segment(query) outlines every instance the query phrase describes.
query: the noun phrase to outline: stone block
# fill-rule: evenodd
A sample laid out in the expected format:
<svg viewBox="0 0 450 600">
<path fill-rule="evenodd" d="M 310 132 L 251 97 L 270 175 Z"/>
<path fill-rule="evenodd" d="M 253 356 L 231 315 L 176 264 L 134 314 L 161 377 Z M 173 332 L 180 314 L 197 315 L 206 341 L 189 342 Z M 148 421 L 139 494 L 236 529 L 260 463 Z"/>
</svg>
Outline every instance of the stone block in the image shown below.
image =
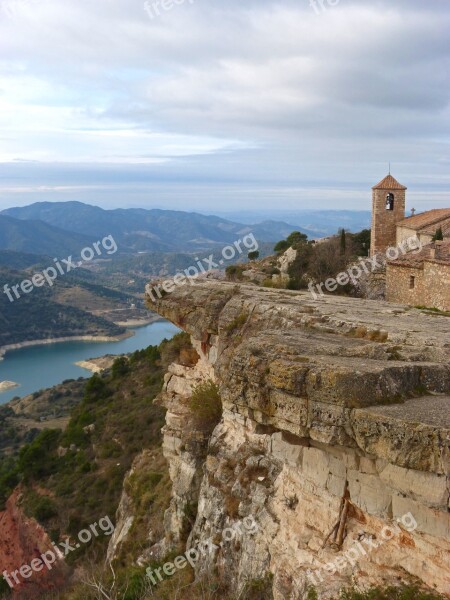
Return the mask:
<svg viewBox="0 0 450 600">
<path fill-rule="evenodd" d="M 397 495 L 394 495 L 392 499 L 392 509 L 394 519 L 399 520 L 406 514 L 411 513 L 417 523 L 417 527 L 416 531 L 437 537 L 443 538 L 447 540 L 450 538 L 450 513 L 436 510 L 425 506 L 414 500 Z"/>
<path fill-rule="evenodd" d="M 321 488 L 325 488 L 326 486 L 330 470 L 329 469 L 329 455 L 324 451 L 314 448 L 304 448 L 303 453 L 303 472 L 305 477 Z"/>
<path fill-rule="evenodd" d="M 378 476 L 363 473 L 353 470 L 349 470 L 348 475 L 349 489 L 351 501 L 363 510 L 369 514 L 385 517 L 389 516 L 391 501 L 391 495 L 386 487 L 381 481 Z"/>
<path fill-rule="evenodd" d="M 448 497 L 447 481 L 445 476 L 441 476 L 431 473 L 402 468 L 389 463 L 380 474 L 380 479 L 387 485 L 395 490 L 415 499 L 420 501 L 426 505 L 437 508 L 446 508 Z"/>
<path fill-rule="evenodd" d="M 368 458 L 366 457 L 361 457 L 360 460 L 360 470 L 362 473 L 371 474 L 376 474 L 377 472 L 376 465 L 376 461 Z"/>
<path fill-rule="evenodd" d="M 346 481 L 346 477 L 339 477 L 331 473 L 330 473 L 327 480 L 326 489 L 333 495 L 342 498 L 344 494 Z"/>
<path fill-rule="evenodd" d="M 308 403 L 306 398 L 302 398 L 279 390 L 270 390 L 270 413 L 277 418 L 286 420 L 294 424 L 306 426 L 308 421 L 308 415 L 307 411 Z"/>
<path fill-rule="evenodd" d="M 303 446 L 291 444 L 285 441 L 281 432 L 278 432 L 272 435 L 272 440 L 271 451 L 274 457 L 284 463 L 286 463 L 295 468 L 301 467 L 302 463 L 303 451 L 304 450 Z"/>
</svg>

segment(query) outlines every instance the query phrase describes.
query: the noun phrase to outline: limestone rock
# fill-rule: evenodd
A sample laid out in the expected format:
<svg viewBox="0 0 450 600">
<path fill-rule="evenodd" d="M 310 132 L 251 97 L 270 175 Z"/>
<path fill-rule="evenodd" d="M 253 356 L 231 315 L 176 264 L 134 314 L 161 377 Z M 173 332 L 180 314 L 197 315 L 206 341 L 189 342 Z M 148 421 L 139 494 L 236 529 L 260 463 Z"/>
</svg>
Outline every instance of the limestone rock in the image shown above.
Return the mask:
<svg viewBox="0 0 450 600">
<path fill-rule="evenodd" d="M 212 539 L 217 547 L 198 562 L 197 569 L 199 575 L 213 568 L 238 592 L 246 582 L 273 574 L 273 591 L 275 600 L 304 599 L 313 575 L 320 599 L 336 596 L 340 588 L 356 582 L 362 586 L 396 583 L 418 577 L 427 585 L 445 594 L 450 588 L 450 577 L 446 561 L 450 548 L 449 513 L 450 363 L 450 319 L 383 302 L 328 296 L 316 301 L 307 293 L 284 291 L 205 280 L 187 288 L 179 288 L 156 303 L 156 310 L 189 333 L 201 360 L 193 367 L 171 366 L 161 399 L 168 409 L 163 445 L 173 481 L 172 505 L 166 516 L 166 539 L 184 540 L 189 548 Z M 202 439 L 190 422 L 185 406 L 194 382 L 210 378 L 218 383 L 223 403 L 223 417 L 209 439 Z M 324 542 L 339 518 L 344 495 L 350 506 L 341 549 Z M 232 527 L 243 530 L 232 542 L 224 543 L 223 535 Z M 252 532 L 242 529 L 245 518 L 256 524 Z M 384 539 L 389 531 L 395 532 L 392 538 Z"/>
</svg>

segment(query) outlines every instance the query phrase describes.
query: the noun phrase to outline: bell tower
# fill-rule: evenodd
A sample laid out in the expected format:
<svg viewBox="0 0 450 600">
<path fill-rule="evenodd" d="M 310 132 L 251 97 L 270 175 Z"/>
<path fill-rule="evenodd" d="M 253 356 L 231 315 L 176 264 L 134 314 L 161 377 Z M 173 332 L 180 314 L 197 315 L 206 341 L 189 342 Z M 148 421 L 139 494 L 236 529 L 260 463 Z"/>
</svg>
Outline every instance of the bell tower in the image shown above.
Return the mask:
<svg viewBox="0 0 450 600">
<path fill-rule="evenodd" d="M 385 252 L 388 247 L 396 245 L 396 226 L 399 221 L 405 218 L 406 187 L 402 185 L 389 173 L 382 181 L 372 188 L 372 215 L 371 244 L 370 255 Z"/>
</svg>

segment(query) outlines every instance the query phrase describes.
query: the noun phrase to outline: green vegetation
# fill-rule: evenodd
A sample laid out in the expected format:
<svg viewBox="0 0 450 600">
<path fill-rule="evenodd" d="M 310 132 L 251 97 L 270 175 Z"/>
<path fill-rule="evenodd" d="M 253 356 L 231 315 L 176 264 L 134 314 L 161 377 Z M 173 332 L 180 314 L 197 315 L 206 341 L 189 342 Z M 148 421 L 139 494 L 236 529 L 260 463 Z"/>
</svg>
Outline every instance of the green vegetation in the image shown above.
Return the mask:
<svg viewBox="0 0 450 600">
<path fill-rule="evenodd" d="M 443 227 L 439 227 L 434 235 L 432 239 L 432 241 L 442 241 L 444 240 L 442 228 Z"/>
<path fill-rule="evenodd" d="M 112 374 L 113 380 L 124 376 L 130 371 L 130 366 L 128 358 L 124 356 L 117 358 L 114 362 L 112 366 Z"/>
<path fill-rule="evenodd" d="M 43 430 L 32 443 L 23 447 L 20 452 L 17 468 L 24 482 L 38 481 L 41 478 L 49 476 L 57 471 L 57 462 L 56 450 L 61 439 L 61 430 Z"/>
<path fill-rule="evenodd" d="M 163 341 L 159 347 L 159 351 L 161 354 L 161 360 L 163 365 L 167 366 L 173 362 L 177 361 L 186 351 L 192 351 L 192 347 L 189 334 L 181 332 L 176 335 L 169 341 Z"/>
<path fill-rule="evenodd" d="M 249 316 L 247 312 L 243 312 L 234 319 L 227 325 L 226 330 L 228 333 L 232 333 L 239 329 L 245 325 L 247 321 Z"/>
<path fill-rule="evenodd" d="M 168 477 L 160 448 L 161 437 L 160 430 L 164 422 L 164 410 L 153 404 L 152 400 L 161 388 L 167 361 L 177 357 L 181 349 L 186 347 L 186 340 L 183 336 L 176 336 L 175 342 L 164 341 L 159 348 L 151 347 L 133 354 L 125 361 L 116 361 L 114 372 L 92 376 L 85 384 L 83 398 L 74 408 L 66 431 L 48 429 L 40 432 L 16 454 L 0 461 L 0 496 L 4 501 L 18 482 L 22 483 L 23 506 L 26 513 L 61 534 L 76 535 L 80 529 L 106 515 L 114 518 L 122 490 L 124 478 L 134 459 L 142 450 L 151 449 L 155 454 L 153 468 L 144 480 L 135 481 L 140 493 L 147 486 L 149 491 L 162 485 L 162 477 Z M 158 499 L 144 494 L 138 508 L 144 514 Z M 70 560 L 76 560 L 88 547 L 84 547 L 71 555 Z M 167 505 L 158 504 L 158 521 Z M 106 544 L 108 539 L 98 538 L 93 544 Z M 164 502 L 168 501 L 169 494 L 165 493 Z"/>
<path fill-rule="evenodd" d="M 427 307 L 422 305 L 418 305 L 414 308 L 425 311 L 429 313 L 435 313 L 444 316 L 450 316 L 450 312 L 448 311 L 443 311 L 437 308 L 433 307 Z"/>
<path fill-rule="evenodd" d="M 190 408 L 195 418 L 196 425 L 202 429 L 212 431 L 219 422 L 222 415 L 222 403 L 218 387 L 213 381 L 208 381 L 198 385 L 193 391 L 190 401 Z"/>
<path fill-rule="evenodd" d="M 316 590 L 312 587 L 310 587 L 307 592 L 307 596 L 306 600 L 318 600 L 318 595 Z"/>
<path fill-rule="evenodd" d="M 248 259 L 251 261 L 257 260 L 258 259 L 260 255 L 259 251 L 248 252 Z"/>
<path fill-rule="evenodd" d="M 272 584 L 273 586 L 273 576 L 270 572 L 266 577 L 260 579 L 256 579 L 249 581 L 245 587 L 243 594 L 246 600 L 273 600 Z"/>
<path fill-rule="evenodd" d="M 300 244 L 307 242 L 307 235 L 303 234 L 299 232 L 292 232 L 287 238 L 286 240 L 283 240 L 277 243 L 274 248 L 274 251 L 280 254 L 284 252 L 291 247 L 295 247 Z"/>
<path fill-rule="evenodd" d="M 346 235 L 345 229 L 341 229 L 340 232 L 340 253 L 341 255 L 345 255 L 346 253 L 346 248 L 347 244 Z"/>
<path fill-rule="evenodd" d="M 374 588 L 366 592 L 360 592 L 353 590 L 342 591 L 339 600 L 444 600 L 441 595 L 430 592 L 425 592 L 414 586 L 408 586 L 406 587 L 390 587 L 386 589 Z"/>
<path fill-rule="evenodd" d="M 245 267 L 240 265 L 230 265 L 225 269 L 226 276 L 229 281 L 233 281 L 242 280 L 243 278 L 243 273 L 245 269 Z"/>
<path fill-rule="evenodd" d="M 370 247 L 370 230 L 364 230 L 356 234 L 351 234 L 342 229 L 337 235 L 319 243 L 308 241 L 306 236 L 294 231 L 287 239 L 280 242 L 273 249 L 280 254 L 292 246 L 297 252 L 296 258 L 289 268 L 289 281 L 287 285 L 288 289 L 297 290 L 307 288 L 310 281 L 321 282 L 334 277 L 339 273 L 346 270 L 348 265 L 359 256 L 366 256 Z M 338 293 L 350 293 L 352 287 L 348 284 L 338 288 Z"/>
<path fill-rule="evenodd" d="M 116 336 L 123 334 L 126 330 L 105 319 L 73 306 L 63 305 L 55 301 L 55 293 L 64 286 L 50 288 L 46 286 L 32 290 L 32 294 L 24 295 L 19 291 L 21 297 L 10 303 L 6 294 L 0 294 L 0 346 L 28 341 L 62 337 L 91 335 Z M 25 272 L 19 272 L 0 266 L 0 279 L 10 286 L 19 285 L 24 280 L 29 279 L 31 273 Z"/>
<path fill-rule="evenodd" d="M 34 518 L 43 525 L 58 514 L 56 503 L 50 497 L 41 495 L 34 491 L 29 491 L 26 496 L 23 505 L 26 516 Z"/>
<path fill-rule="evenodd" d="M 11 588 L 10 587 L 3 577 L 3 576 L 0 575 L 0 598 L 3 598 L 4 593 L 6 595 L 11 592 Z"/>
</svg>

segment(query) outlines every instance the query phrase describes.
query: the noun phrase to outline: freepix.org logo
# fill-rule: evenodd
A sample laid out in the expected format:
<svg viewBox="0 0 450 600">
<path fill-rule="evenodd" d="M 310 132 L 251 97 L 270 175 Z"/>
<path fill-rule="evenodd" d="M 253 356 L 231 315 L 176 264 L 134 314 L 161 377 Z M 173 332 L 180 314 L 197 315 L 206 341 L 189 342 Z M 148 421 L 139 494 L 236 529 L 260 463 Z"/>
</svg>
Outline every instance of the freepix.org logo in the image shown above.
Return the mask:
<svg viewBox="0 0 450 600">
<path fill-rule="evenodd" d="M 223 267 L 226 261 L 232 260 L 246 251 L 251 252 L 258 250 L 259 246 L 254 234 L 251 233 L 236 241 L 231 245 L 225 246 L 221 252 L 221 258 L 216 262 L 214 254 L 201 260 L 196 258 L 196 264 L 189 267 L 182 272 L 178 272 L 174 277 L 152 287 L 149 285 L 146 286 L 146 292 L 152 302 L 156 302 L 163 297 L 163 295 L 172 293 L 176 288 L 188 284 L 193 285 L 199 276 Z"/>
<path fill-rule="evenodd" d="M 25 279 L 19 284 L 14 285 L 4 284 L 2 293 L 6 294 L 10 302 L 14 301 L 21 298 L 22 294 L 26 295 L 31 293 L 35 287 L 42 287 L 47 284 L 51 288 L 55 281 L 58 277 L 63 276 L 100 256 L 105 251 L 107 255 L 111 255 L 117 252 L 118 248 L 113 236 L 110 235 L 105 237 L 100 241 L 96 242 L 90 247 L 84 248 L 81 252 L 79 261 L 74 260 L 72 255 L 65 259 L 59 260 L 54 258 L 54 266 L 49 267 L 38 273 L 36 273 L 29 279 Z"/>
<path fill-rule="evenodd" d="M 109 517 L 105 516 L 97 522 L 92 524 L 87 528 L 80 531 L 77 537 L 77 542 L 71 543 L 70 537 L 58 543 L 52 542 L 52 548 L 44 552 L 38 557 L 34 558 L 29 564 L 24 564 L 19 568 L 11 572 L 3 571 L 2 576 L 11 589 L 12 589 L 32 578 L 35 573 L 39 573 L 46 570 L 51 571 L 59 561 L 63 561 L 69 554 L 77 550 L 81 545 L 90 543 L 93 539 L 102 535 L 111 536 L 115 529 L 114 525 Z"/>
</svg>

